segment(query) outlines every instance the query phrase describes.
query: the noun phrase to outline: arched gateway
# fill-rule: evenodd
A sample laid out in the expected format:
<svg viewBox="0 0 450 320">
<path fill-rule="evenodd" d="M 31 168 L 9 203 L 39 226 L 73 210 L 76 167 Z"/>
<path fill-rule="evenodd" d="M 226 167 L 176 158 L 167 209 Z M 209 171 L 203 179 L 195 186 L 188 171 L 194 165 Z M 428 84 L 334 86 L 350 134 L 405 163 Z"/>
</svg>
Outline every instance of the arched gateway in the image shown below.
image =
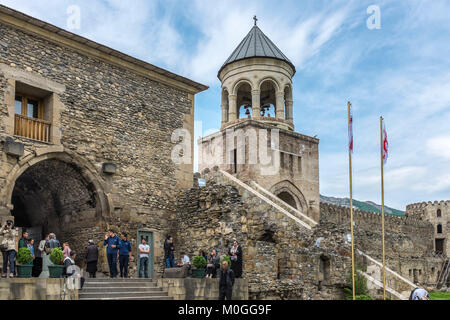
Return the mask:
<svg viewBox="0 0 450 320">
<path fill-rule="evenodd" d="M 79 251 L 84 248 L 88 240 L 97 232 L 103 231 L 102 225 L 104 218 L 110 215 L 110 201 L 104 190 L 103 180 L 89 163 L 78 156 L 66 151 L 45 153 L 38 156 L 34 155 L 17 163 L 10 172 L 7 179 L 8 183 L 4 189 L 2 196 L 14 219 L 17 227 L 25 228 L 29 232 L 31 237 L 38 242 L 51 232 L 55 233 L 59 240 L 69 242 L 72 249 Z"/>
</svg>

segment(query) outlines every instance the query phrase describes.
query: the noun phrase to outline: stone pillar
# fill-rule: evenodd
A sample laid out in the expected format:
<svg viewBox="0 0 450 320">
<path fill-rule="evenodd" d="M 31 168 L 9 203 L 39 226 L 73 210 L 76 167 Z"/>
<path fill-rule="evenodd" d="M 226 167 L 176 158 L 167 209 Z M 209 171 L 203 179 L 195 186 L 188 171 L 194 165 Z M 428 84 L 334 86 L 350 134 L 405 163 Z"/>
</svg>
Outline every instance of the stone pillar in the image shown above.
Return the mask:
<svg viewBox="0 0 450 320">
<path fill-rule="evenodd" d="M 284 92 L 282 91 L 280 92 L 276 92 L 276 118 L 279 119 L 285 119 L 284 108 Z"/>
<path fill-rule="evenodd" d="M 230 94 L 229 97 L 229 108 L 228 112 L 229 112 L 228 122 L 232 122 L 236 120 L 237 118 L 237 95 L 235 94 Z"/>
<path fill-rule="evenodd" d="M 260 90 L 252 90 L 252 118 L 255 118 L 260 117 Z"/>
<path fill-rule="evenodd" d="M 291 121 L 293 121 L 293 100 L 286 100 L 286 120 Z"/>
<path fill-rule="evenodd" d="M 221 104 L 222 116 L 222 125 L 223 125 L 227 122 L 228 112 L 228 104 L 223 103 Z"/>
</svg>

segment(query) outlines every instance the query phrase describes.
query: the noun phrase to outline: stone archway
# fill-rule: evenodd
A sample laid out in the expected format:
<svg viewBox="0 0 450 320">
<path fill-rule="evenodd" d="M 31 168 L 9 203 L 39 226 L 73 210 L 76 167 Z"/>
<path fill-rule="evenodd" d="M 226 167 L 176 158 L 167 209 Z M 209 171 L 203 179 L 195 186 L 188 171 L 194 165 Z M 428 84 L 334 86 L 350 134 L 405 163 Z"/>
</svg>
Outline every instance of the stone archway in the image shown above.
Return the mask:
<svg viewBox="0 0 450 320">
<path fill-rule="evenodd" d="M 291 206 L 303 213 L 307 215 L 308 208 L 306 200 L 302 193 L 294 184 L 287 180 L 285 180 L 276 184 L 270 188 L 270 192 L 272 193 Z"/>
<path fill-rule="evenodd" d="M 65 241 L 69 242 L 70 246 L 79 253 L 83 252 L 88 240 L 100 238 L 104 231 L 104 218 L 110 216 L 111 201 L 104 191 L 104 184 L 101 177 L 97 174 L 95 168 L 86 161 L 73 154 L 64 151 L 43 153 L 39 155 L 32 155 L 15 165 L 8 176 L 8 183 L 2 191 L 3 200 L 11 210 L 11 214 L 14 218 L 16 226 L 28 229 L 35 240 L 35 247 L 46 234 L 53 232 L 61 242 Z M 84 266 L 83 254 L 79 254 L 77 261 L 77 265 Z"/>
<path fill-rule="evenodd" d="M 284 201 L 284 202 L 288 204 L 292 207 L 296 209 L 297 209 L 297 203 L 295 199 L 292 195 L 292 194 L 286 191 L 283 191 L 278 194 L 277 193 L 277 197 Z"/>
</svg>

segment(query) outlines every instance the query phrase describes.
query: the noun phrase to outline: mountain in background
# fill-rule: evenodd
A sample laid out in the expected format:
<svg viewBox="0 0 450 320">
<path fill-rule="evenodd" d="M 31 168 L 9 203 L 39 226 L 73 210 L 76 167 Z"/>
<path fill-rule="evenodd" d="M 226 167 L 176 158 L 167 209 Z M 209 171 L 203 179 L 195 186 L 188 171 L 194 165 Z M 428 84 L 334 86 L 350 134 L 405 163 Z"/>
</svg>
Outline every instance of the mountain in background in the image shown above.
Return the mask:
<svg viewBox="0 0 450 320">
<path fill-rule="evenodd" d="M 353 207 L 365 211 L 372 212 L 381 213 L 381 206 L 371 201 L 360 201 L 353 199 Z M 350 198 L 343 198 L 329 197 L 320 195 L 320 202 L 327 203 L 339 206 L 350 207 Z M 385 214 L 397 216 L 404 216 L 404 211 L 403 211 L 388 207 L 385 204 Z"/>
</svg>

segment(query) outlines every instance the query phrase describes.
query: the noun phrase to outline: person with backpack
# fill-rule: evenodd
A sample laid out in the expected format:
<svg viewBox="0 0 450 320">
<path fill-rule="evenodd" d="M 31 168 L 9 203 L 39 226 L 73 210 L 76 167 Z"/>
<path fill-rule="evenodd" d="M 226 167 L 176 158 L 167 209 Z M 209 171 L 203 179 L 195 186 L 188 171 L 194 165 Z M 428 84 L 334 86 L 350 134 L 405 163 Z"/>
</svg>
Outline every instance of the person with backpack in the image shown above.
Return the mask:
<svg viewBox="0 0 450 320">
<path fill-rule="evenodd" d="M 430 300 L 430 297 L 428 291 L 422 288 L 415 288 L 411 293 L 409 299 L 410 300 Z"/>
<path fill-rule="evenodd" d="M 1 244 L 2 248 L 3 258 L 3 277 L 6 277 L 8 269 L 8 262 L 10 269 L 9 277 L 12 278 L 15 276 L 15 269 L 16 245 L 17 244 L 16 239 L 18 235 L 17 229 L 15 229 L 13 221 L 8 220 L 5 225 L 1 228 L 1 232 L 3 236 L 3 240 Z"/>
</svg>

